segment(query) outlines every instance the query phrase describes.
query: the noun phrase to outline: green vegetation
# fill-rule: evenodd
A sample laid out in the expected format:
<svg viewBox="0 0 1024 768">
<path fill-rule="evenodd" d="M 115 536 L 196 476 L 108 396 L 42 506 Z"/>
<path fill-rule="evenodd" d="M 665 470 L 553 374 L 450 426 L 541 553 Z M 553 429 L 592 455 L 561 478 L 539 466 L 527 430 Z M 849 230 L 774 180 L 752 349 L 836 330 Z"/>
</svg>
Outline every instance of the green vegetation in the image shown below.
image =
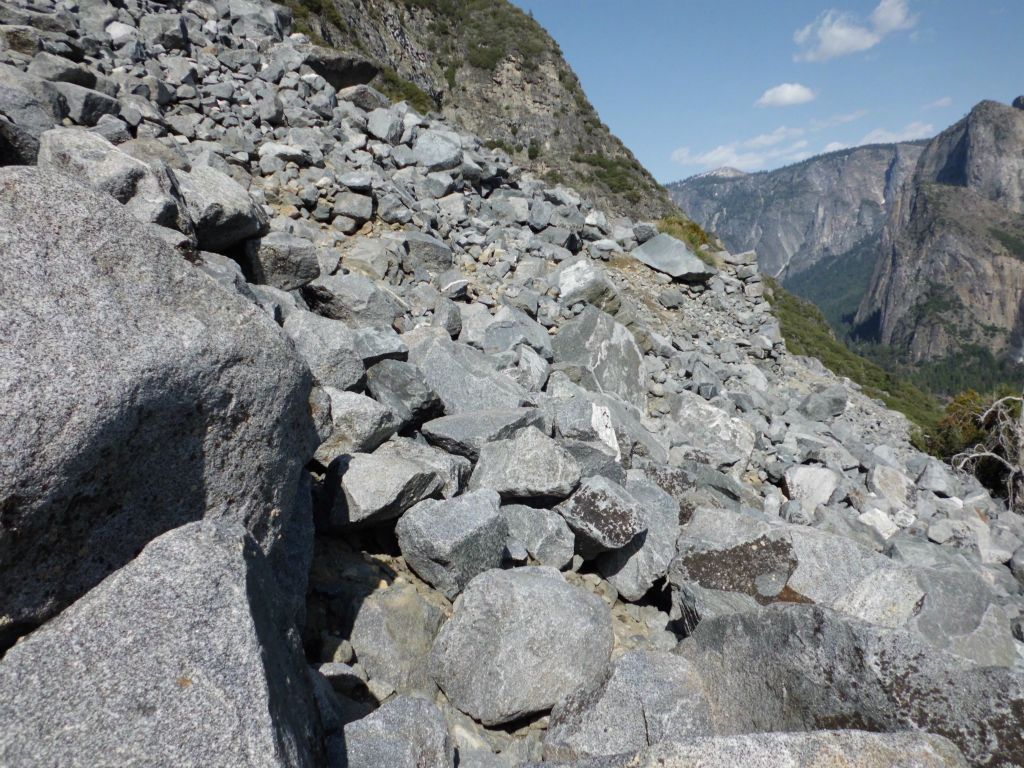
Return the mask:
<svg viewBox="0 0 1024 768">
<path fill-rule="evenodd" d="M 431 30 L 437 38 L 457 33 L 465 43 L 466 59 L 470 66 L 492 72 L 501 61 L 513 53 L 518 54 L 525 69 L 536 69 L 543 53 L 552 47 L 551 41 L 543 29 L 533 18 L 510 3 L 499 0 L 403 0 L 410 11 L 426 10 L 435 17 Z"/>
<path fill-rule="evenodd" d="M 937 398 L 924 392 L 916 386 L 888 372 L 878 365 L 856 354 L 836 338 L 823 314 L 815 305 L 785 290 L 776 281 L 766 278 L 773 294 L 772 302 L 789 350 L 795 354 L 815 357 L 836 374 L 847 377 L 861 386 L 867 395 L 880 399 L 889 407 L 906 415 L 921 431 L 914 439 L 919 448 L 927 448 L 943 414 L 943 409 Z"/>
<path fill-rule="evenodd" d="M 435 101 L 424 91 L 414 83 L 403 79 L 393 70 L 385 67 L 378 75 L 375 85 L 381 92 L 394 102 L 405 101 L 423 115 L 437 108 Z"/>
<path fill-rule="evenodd" d="M 314 18 L 319 20 L 320 24 L 331 24 L 340 34 L 345 34 L 348 30 L 348 26 L 331 0 L 282 0 L 282 3 L 292 11 L 293 19 L 293 26 L 296 31 L 306 35 L 314 42 L 323 46 L 326 42 L 313 25 Z"/>
<path fill-rule="evenodd" d="M 491 150 L 500 149 L 510 156 L 514 155 L 516 151 L 515 147 L 500 139 L 489 139 L 484 142 L 484 146 Z"/>
<path fill-rule="evenodd" d="M 528 156 L 530 160 L 535 160 L 540 157 L 542 151 L 542 147 L 539 141 L 535 138 L 531 138 L 528 147 Z"/>
<path fill-rule="evenodd" d="M 571 156 L 571 161 L 589 166 L 593 169 L 590 175 L 592 179 L 602 184 L 614 193 L 624 195 L 630 202 L 637 203 L 641 197 L 641 190 L 638 179 L 643 177 L 643 168 L 635 159 L 622 157 L 609 157 L 602 154 L 585 154 L 578 152 Z"/>
<path fill-rule="evenodd" d="M 1002 244 L 1010 254 L 1019 259 L 1024 260 L 1024 237 L 996 228 L 992 228 L 989 233 Z"/>
<path fill-rule="evenodd" d="M 851 323 L 862 298 L 868 291 L 877 255 L 878 237 L 864 241 L 837 258 L 823 260 L 796 274 L 783 280 L 786 289 L 818 306 L 837 335 L 844 339 L 851 333 Z"/>
<path fill-rule="evenodd" d="M 662 218 L 656 222 L 659 232 L 667 234 L 688 244 L 695 253 L 707 263 L 711 263 L 710 258 L 706 253 L 700 250 L 701 246 L 711 244 L 711 239 L 707 232 L 695 222 L 679 214 L 673 214 Z"/>
</svg>

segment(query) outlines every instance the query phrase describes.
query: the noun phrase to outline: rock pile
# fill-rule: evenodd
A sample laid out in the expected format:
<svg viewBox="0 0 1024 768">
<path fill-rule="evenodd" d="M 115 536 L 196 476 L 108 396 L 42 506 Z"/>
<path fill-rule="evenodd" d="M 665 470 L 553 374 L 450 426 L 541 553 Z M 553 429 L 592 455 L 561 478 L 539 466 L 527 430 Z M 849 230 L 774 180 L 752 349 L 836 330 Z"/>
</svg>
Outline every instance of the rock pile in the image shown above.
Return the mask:
<svg viewBox="0 0 1024 768">
<path fill-rule="evenodd" d="M 1 185 L 0 422 L 8 439 L 0 454 L 0 763 L 404 766 L 677 765 L 773 765 L 780 754 L 793 765 L 1007 766 L 1024 763 L 1023 523 L 975 484 L 909 446 L 905 421 L 819 366 L 787 354 L 752 253 L 694 252 L 650 224 L 607 217 L 569 189 L 534 180 L 474 137 L 372 89 L 373 65 L 291 34 L 287 9 L 249 0 L 0 3 L 0 160 Z"/>
</svg>

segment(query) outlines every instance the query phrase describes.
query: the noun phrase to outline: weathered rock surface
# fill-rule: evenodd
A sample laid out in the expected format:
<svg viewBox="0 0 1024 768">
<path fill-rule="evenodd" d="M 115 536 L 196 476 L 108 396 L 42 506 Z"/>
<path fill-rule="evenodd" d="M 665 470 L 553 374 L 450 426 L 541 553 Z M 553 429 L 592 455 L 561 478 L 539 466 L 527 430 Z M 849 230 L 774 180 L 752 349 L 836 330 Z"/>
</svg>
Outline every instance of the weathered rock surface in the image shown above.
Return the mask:
<svg viewBox="0 0 1024 768">
<path fill-rule="evenodd" d="M 51 622 L 14 646 L 0 662 L 0 710 L 4 724 L 0 737 L 0 761 L 9 766 L 54 765 L 89 766 L 118 764 L 308 766 L 320 764 L 317 720 L 302 650 L 283 597 L 258 546 L 241 525 L 224 521 L 205 521 L 180 527 L 153 540 L 136 559 L 109 577 Z"/>
<path fill-rule="evenodd" d="M 374 768 L 385 765 L 397 768 L 454 767 L 454 751 L 443 714 L 433 702 L 419 697 L 398 697 L 386 703 L 372 715 L 345 726 L 343 743 L 337 746 L 339 762 L 349 768 Z"/>
<path fill-rule="evenodd" d="M 685 244 L 665 233 L 661 233 L 642 244 L 632 252 L 632 256 L 646 265 L 675 279 L 687 282 L 703 282 L 718 272 L 715 268 L 705 263 L 688 249 Z"/>
<path fill-rule="evenodd" d="M 4 513 L 0 566 L 5 574 L 0 590 L 0 625 L 31 624 L 48 618 L 135 556 L 145 543 L 166 530 L 203 517 L 244 521 L 269 556 L 272 568 L 287 582 L 293 599 L 303 595 L 311 541 L 308 494 L 301 472 L 315 439 L 308 411 L 309 375 L 272 324 L 253 306 L 229 294 L 154 239 L 117 202 L 67 177 L 26 168 L 0 169 L 0 218 L 5 222 L 1 322 L 10 341 L 1 348 L 0 417 L 8 445 L 0 454 L 0 492 Z"/>
<path fill-rule="evenodd" d="M 566 583 L 556 570 L 544 567 L 528 567 L 504 571 L 489 571 L 472 580 L 458 600 L 453 617 L 441 629 L 431 655 L 431 672 L 442 691 L 456 707 L 486 725 L 496 725 L 546 710 L 575 689 L 595 684 L 603 674 L 613 644 L 609 611 L 600 599 Z"/>
<path fill-rule="evenodd" d="M 497 491 L 503 499 L 543 498 L 564 498 L 573 492 L 581 480 L 580 468 L 574 458 L 554 441 L 532 425 L 520 431 L 511 438 L 485 443 L 481 448 L 478 462 L 469 482 L 472 489 L 491 489 Z"/>
</svg>

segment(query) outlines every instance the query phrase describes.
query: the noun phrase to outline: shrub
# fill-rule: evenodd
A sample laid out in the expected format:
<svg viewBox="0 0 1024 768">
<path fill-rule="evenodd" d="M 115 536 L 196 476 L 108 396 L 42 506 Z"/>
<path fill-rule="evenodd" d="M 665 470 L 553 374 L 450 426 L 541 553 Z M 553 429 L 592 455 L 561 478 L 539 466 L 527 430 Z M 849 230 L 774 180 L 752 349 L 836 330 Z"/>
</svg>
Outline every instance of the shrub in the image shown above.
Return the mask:
<svg viewBox="0 0 1024 768">
<path fill-rule="evenodd" d="M 530 160 L 535 160 L 540 157 L 542 150 L 540 142 L 535 138 L 531 138 L 529 143 L 527 152 Z"/>
<path fill-rule="evenodd" d="M 414 83 L 403 79 L 393 70 L 389 68 L 383 68 L 377 77 L 377 88 L 394 102 L 406 101 L 421 114 L 425 114 L 435 109 L 437 105 L 431 96 Z"/>
</svg>

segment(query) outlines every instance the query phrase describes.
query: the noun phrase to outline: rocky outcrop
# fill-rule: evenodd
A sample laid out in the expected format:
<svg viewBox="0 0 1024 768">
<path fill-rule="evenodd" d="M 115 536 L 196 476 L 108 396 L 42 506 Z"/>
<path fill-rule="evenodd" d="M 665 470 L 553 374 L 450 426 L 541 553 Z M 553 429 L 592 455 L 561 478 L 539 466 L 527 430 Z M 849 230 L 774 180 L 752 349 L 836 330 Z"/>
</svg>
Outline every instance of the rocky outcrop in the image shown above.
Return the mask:
<svg viewBox="0 0 1024 768">
<path fill-rule="evenodd" d="M 1024 291 L 1024 228 L 1019 217 L 1024 209 L 1024 111 L 991 101 L 979 103 L 966 117 L 931 141 L 922 154 L 913 175 L 900 188 L 882 239 L 880 257 L 869 289 L 856 314 L 861 333 L 897 350 L 912 362 L 941 359 L 975 346 L 1019 362 L 1024 359 L 1024 320 L 1019 299 Z"/>
</svg>

